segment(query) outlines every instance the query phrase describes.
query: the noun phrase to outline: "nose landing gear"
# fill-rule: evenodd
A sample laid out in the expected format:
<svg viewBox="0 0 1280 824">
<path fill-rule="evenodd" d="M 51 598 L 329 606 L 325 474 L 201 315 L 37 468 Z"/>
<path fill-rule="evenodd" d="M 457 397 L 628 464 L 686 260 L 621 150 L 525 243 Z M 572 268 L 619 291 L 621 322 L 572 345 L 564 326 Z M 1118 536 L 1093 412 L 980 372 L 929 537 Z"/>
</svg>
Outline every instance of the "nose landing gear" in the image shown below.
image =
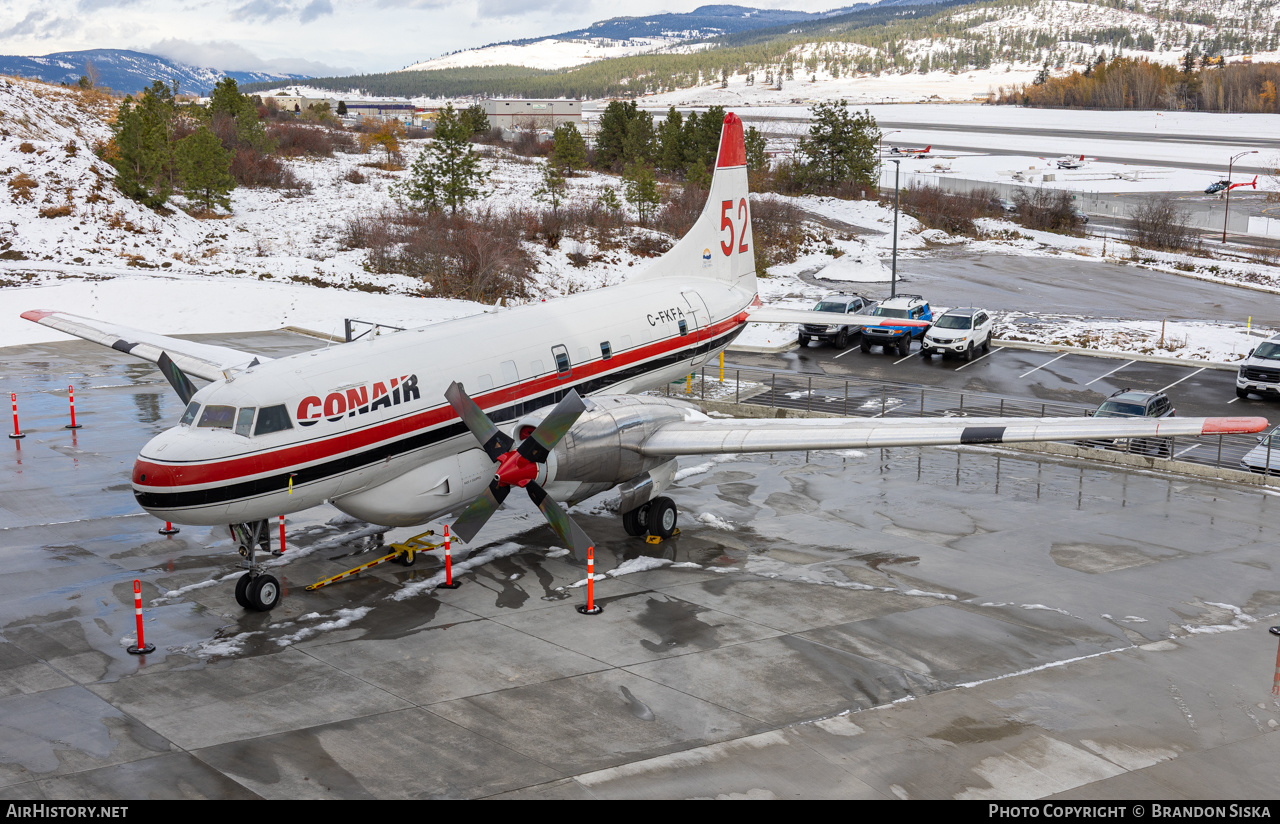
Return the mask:
<svg viewBox="0 0 1280 824">
<path fill-rule="evenodd" d="M 242 563 L 248 571 L 238 579 L 235 591 L 236 602 L 243 608 L 261 612 L 269 611 L 278 604 L 281 594 L 280 582 L 273 576 L 265 573 L 261 564 L 256 562 L 256 554 L 260 550 L 270 555 L 271 551 L 269 522 L 265 520 L 229 525 L 233 538 L 237 541 L 239 554 L 246 560 Z"/>
</svg>

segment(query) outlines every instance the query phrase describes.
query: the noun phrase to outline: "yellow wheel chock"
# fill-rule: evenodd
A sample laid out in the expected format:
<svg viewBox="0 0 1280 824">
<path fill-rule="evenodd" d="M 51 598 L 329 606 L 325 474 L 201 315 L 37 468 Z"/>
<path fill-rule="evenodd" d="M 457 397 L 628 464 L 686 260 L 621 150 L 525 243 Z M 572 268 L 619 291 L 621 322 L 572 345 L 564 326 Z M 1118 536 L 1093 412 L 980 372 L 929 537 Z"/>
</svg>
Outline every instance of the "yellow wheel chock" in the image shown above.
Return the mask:
<svg viewBox="0 0 1280 824">
<path fill-rule="evenodd" d="M 644 539 L 647 543 L 655 545 L 662 543 L 664 539 L 659 536 L 651 535 L 647 535 Z M 672 537 L 678 536 L 681 531 L 677 528 L 673 530 Z"/>
</svg>

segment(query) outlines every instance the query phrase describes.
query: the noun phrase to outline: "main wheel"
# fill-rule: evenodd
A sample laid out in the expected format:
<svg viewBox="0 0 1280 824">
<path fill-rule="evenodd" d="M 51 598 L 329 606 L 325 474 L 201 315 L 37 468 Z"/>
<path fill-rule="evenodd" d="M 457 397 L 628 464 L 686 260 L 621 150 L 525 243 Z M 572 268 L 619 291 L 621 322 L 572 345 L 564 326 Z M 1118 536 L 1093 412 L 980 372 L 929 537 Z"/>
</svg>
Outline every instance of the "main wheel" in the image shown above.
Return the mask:
<svg viewBox="0 0 1280 824">
<path fill-rule="evenodd" d="M 249 603 L 248 608 L 263 612 L 271 610 L 279 602 L 281 590 L 278 580 L 273 576 L 265 574 L 260 575 L 251 582 L 248 588 L 247 596 Z"/>
<path fill-rule="evenodd" d="M 648 532 L 648 518 L 651 504 L 646 503 L 628 512 L 624 513 L 622 517 L 624 529 L 628 535 L 636 537 L 643 536 Z"/>
<path fill-rule="evenodd" d="M 649 534 L 665 539 L 671 537 L 674 533 L 678 518 L 677 508 L 673 500 L 667 497 L 660 497 L 651 502 L 648 521 L 648 530 Z"/>
<path fill-rule="evenodd" d="M 798 342 L 799 346 L 804 347 L 808 346 L 810 339 L 809 335 L 803 333 L 799 333 L 798 338 Z"/>
<path fill-rule="evenodd" d="M 872 346 L 870 342 L 864 334 L 863 338 L 860 344 L 860 348 L 863 353 L 870 353 Z"/>
<path fill-rule="evenodd" d="M 246 609 L 252 608 L 247 595 L 252 579 L 251 573 L 246 573 L 237 580 L 235 591 L 235 599 L 240 606 Z"/>
<path fill-rule="evenodd" d="M 847 330 L 842 328 L 837 333 L 833 341 L 835 348 L 842 350 L 846 348 L 848 344 L 848 335 Z"/>
<path fill-rule="evenodd" d="M 1251 394 L 1248 390 L 1237 387 L 1235 391 L 1237 398 L 1242 399 L 1247 399 Z"/>
</svg>

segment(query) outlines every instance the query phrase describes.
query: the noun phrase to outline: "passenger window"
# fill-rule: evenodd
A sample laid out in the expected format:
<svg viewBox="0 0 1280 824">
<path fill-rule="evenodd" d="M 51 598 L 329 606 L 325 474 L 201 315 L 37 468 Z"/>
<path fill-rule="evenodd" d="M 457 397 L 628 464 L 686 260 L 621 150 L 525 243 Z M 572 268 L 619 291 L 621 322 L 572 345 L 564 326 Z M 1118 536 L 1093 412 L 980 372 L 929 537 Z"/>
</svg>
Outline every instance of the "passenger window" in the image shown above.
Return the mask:
<svg viewBox="0 0 1280 824">
<path fill-rule="evenodd" d="M 682 336 L 687 335 L 688 330 L 686 321 L 682 319 L 678 321 L 679 333 Z"/>
<path fill-rule="evenodd" d="M 189 403 L 180 421 L 180 424 L 189 426 L 195 421 L 200 408 L 200 404 L 194 401 Z"/>
<path fill-rule="evenodd" d="M 257 419 L 257 423 L 254 435 L 262 435 L 291 429 L 292 425 L 285 404 L 261 409 Z"/>
<path fill-rule="evenodd" d="M 514 361 L 510 360 L 502 362 L 501 366 L 504 384 L 510 384 L 517 383 L 519 379 L 517 368 Z"/>
<path fill-rule="evenodd" d="M 206 407 L 198 423 L 198 428 L 221 428 L 232 429 L 236 413 L 236 408 L 232 406 L 211 405 Z"/>
<path fill-rule="evenodd" d="M 256 408 L 240 408 L 237 418 L 235 429 L 236 434 L 247 437 L 251 435 L 253 421 Z"/>
<path fill-rule="evenodd" d="M 492 389 L 494 385 L 492 377 L 488 374 L 482 374 L 477 377 L 477 384 L 480 391 Z"/>
<path fill-rule="evenodd" d="M 612 355 L 611 344 L 607 341 L 603 341 L 600 345 L 602 358 L 605 360 L 611 359 Z"/>
</svg>

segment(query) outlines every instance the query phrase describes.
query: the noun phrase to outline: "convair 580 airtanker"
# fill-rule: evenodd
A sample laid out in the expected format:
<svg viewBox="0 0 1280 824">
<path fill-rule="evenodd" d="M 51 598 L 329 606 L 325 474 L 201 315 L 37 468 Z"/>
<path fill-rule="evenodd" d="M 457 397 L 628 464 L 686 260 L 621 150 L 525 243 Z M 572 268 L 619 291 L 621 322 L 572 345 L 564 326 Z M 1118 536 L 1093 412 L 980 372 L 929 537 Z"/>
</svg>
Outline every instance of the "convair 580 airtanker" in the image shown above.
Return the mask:
<svg viewBox="0 0 1280 824">
<path fill-rule="evenodd" d="M 265 611 L 277 603 L 280 585 L 254 561 L 254 546 L 266 533 L 267 519 L 327 503 L 355 517 L 387 527 L 423 524 L 462 510 L 453 527 L 463 541 L 471 541 L 514 486 L 523 487 L 562 539 L 582 558 L 591 541 L 561 508 L 617 486 L 624 527 L 631 535 L 672 535 L 677 519 L 676 505 L 663 494 L 674 478 L 677 456 L 775 451 L 1257 432 L 1267 425 L 1263 418 L 853 419 L 777 419 L 687 420 L 687 406 L 664 398 L 632 395 L 686 376 L 724 350 L 750 321 L 826 323 L 829 314 L 762 307 L 757 295 L 742 123 L 731 113 L 725 119 L 709 200 L 692 230 L 653 265 L 624 284 L 496 313 L 463 318 L 279 359 L 176 339 L 53 311 L 27 311 L 22 317 L 156 363 L 187 405 L 179 423 L 146 443 L 133 467 L 132 486 L 140 506 L 162 520 L 195 525 L 230 524 L 250 562 L 236 594 L 244 606 Z M 197 391 L 189 376 L 212 382 Z M 923 322 L 885 318 L 897 327 Z M 862 325 L 879 325 L 881 319 L 859 317 Z"/>
</svg>

